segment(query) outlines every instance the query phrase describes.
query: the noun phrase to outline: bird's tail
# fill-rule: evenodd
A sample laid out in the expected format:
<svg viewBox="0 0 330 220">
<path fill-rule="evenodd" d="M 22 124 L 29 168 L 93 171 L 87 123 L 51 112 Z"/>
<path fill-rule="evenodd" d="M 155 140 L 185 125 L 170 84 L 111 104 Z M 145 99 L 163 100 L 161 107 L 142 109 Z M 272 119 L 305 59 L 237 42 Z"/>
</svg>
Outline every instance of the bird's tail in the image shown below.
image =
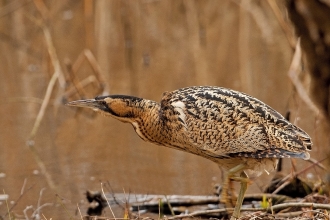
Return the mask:
<svg viewBox="0 0 330 220">
<path fill-rule="evenodd" d="M 294 133 L 301 142 L 302 144 L 305 148 L 305 149 L 309 151 L 312 150 L 312 144 L 313 146 L 311 138 L 306 132 L 299 128 L 295 126 L 295 129 L 293 133 Z"/>
</svg>

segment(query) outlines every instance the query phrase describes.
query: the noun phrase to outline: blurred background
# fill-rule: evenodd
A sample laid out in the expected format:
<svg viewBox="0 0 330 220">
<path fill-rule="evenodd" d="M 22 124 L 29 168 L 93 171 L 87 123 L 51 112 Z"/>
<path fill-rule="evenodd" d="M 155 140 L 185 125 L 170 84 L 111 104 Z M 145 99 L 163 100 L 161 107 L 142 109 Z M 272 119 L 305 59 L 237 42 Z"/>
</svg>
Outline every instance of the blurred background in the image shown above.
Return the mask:
<svg viewBox="0 0 330 220">
<path fill-rule="evenodd" d="M 271 106 L 282 114 L 291 113 L 290 121 L 305 130 L 312 138 L 314 146 L 311 156 L 317 160 L 324 160 L 329 154 L 328 105 L 320 102 L 326 100 L 329 93 L 326 89 L 329 81 L 325 74 L 314 74 L 307 61 L 301 65 L 299 56 L 293 63 L 297 39 L 294 32 L 310 34 L 298 31 L 314 27 L 313 21 L 305 22 L 306 28 L 291 22 L 289 14 L 304 12 L 305 0 L 294 3 L 290 1 L 234 0 L 141 0 L 137 1 L 109 0 L 1 0 L 0 5 L 0 193 L 8 195 L 8 206 L 18 216 L 31 215 L 38 204 L 46 204 L 41 211 L 47 217 L 57 219 L 77 215 L 77 204 L 84 215 L 88 206 L 84 195 L 87 190 L 101 190 L 101 181 L 111 185 L 105 191 L 133 193 L 166 195 L 173 194 L 212 195 L 214 184 L 221 183 L 221 173 L 217 165 L 203 158 L 143 142 L 135 133 L 131 126 L 110 118 L 105 118 L 90 111 L 63 106 L 65 102 L 105 94 L 126 94 L 160 101 L 163 92 L 194 85 L 211 85 L 225 87 L 244 92 L 256 97 Z M 284 160 L 284 171 L 287 175 L 293 170 L 292 163 L 298 172 L 311 164 L 301 160 L 294 161 Z M 301 173 L 300 177 L 320 181 L 325 177 L 317 167 Z M 256 180 L 247 192 L 261 192 L 271 176 L 263 176 Z M 6 203 L 3 199 L 0 203 L 0 215 L 8 219 Z M 306 39 L 302 38 L 302 50 L 309 49 Z M 329 44 L 329 32 L 324 37 L 324 47 Z M 319 85 L 314 79 L 322 75 Z M 326 92 L 315 93 L 316 88 Z M 318 102 L 314 97 L 323 97 Z"/>
</svg>

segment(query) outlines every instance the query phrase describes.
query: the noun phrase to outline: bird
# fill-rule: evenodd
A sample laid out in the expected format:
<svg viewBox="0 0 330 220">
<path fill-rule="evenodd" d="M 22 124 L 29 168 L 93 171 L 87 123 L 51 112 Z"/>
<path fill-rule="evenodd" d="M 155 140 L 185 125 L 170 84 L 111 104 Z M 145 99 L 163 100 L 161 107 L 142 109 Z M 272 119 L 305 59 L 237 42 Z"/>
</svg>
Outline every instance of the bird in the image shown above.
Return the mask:
<svg viewBox="0 0 330 220">
<path fill-rule="evenodd" d="M 68 102 L 68 106 L 91 108 L 105 116 L 110 116 L 122 122 L 131 124 L 139 137 L 145 141 L 197 155 L 213 161 L 227 172 L 220 198 L 226 199 L 228 195 L 227 190 L 230 181 L 239 181 L 241 185 L 231 220 L 238 219 L 246 190 L 250 179 L 258 177 L 264 172 L 268 173 L 275 170 L 279 158 L 300 158 L 305 160 L 309 159 L 312 143 L 310 136 L 304 131 L 284 118 L 280 113 L 261 101 L 247 94 L 230 89 L 213 86 L 193 86 L 182 88 L 169 92 L 164 92 L 160 102 L 150 100 L 128 95 L 116 95 L 98 96 L 93 99 L 87 99 Z"/>
</svg>

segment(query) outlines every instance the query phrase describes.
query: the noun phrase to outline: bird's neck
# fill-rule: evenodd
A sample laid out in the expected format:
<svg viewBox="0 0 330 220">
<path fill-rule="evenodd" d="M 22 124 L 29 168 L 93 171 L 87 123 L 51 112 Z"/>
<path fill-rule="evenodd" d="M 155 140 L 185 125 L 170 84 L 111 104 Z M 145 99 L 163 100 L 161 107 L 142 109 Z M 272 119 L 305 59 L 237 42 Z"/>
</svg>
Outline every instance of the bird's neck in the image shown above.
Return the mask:
<svg viewBox="0 0 330 220">
<path fill-rule="evenodd" d="M 159 114 L 160 110 L 160 105 L 156 102 L 149 100 L 144 99 L 139 103 L 137 103 L 134 109 L 134 119 L 131 123 L 133 126 L 136 132 L 140 138 L 148 142 L 152 142 L 155 143 L 157 138 L 160 136 L 160 130 L 161 130 L 160 126 L 161 126 Z"/>
<path fill-rule="evenodd" d="M 131 122 L 137 134 L 145 141 L 160 145 L 164 145 L 172 148 L 181 149 L 183 144 L 183 141 L 179 131 L 182 127 L 179 123 L 175 123 L 175 120 L 177 120 L 177 116 L 163 112 L 159 103 L 152 101 L 143 99 L 139 105 L 144 107 L 140 108 L 136 108 L 136 114 L 138 115 L 133 122 Z"/>
</svg>

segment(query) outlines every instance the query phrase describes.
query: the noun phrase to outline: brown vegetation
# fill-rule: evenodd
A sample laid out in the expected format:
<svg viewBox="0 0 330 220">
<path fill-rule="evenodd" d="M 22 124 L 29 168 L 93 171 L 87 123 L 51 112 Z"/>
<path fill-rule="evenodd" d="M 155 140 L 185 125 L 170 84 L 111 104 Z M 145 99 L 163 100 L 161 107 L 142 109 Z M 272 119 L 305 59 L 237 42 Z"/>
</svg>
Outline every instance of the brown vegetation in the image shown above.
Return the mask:
<svg viewBox="0 0 330 220">
<path fill-rule="evenodd" d="M 137 193 L 172 194 L 212 194 L 211 183 L 222 182 L 217 165 L 195 156 L 146 144 L 135 135 L 133 129 L 113 120 L 99 117 L 88 111 L 74 111 L 65 107 L 63 101 L 80 98 L 88 98 L 107 93 L 129 94 L 159 101 L 162 92 L 193 85 L 216 85 L 230 88 L 248 93 L 260 99 L 282 113 L 291 112 L 291 121 L 303 128 L 313 138 L 314 146 L 311 156 L 317 160 L 322 160 L 329 155 L 329 141 L 327 117 L 329 113 L 328 83 L 329 73 L 329 6 L 326 1 L 288 1 L 288 6 L 282 1 L 243 0 L 205 0 L 188 1 L 180 0 L 148 0 L 132 1 L 84 0 L 79 1 L 61 0 L 17 0 L 0 2 L 0 150 L 0 186 L 9 196 L 7 208 L 3 200 L 0 206 L 0 215 L 8 219 L 8 209 L 12 216 L 31 216 L 41 211 L 47 219 L 73 216 L 78 203 L 82 213 L 87 213 L 84 192 L 88 189 L 100 190 L 100 181 L 109 181 L 115 191 L 122 192 L 123 188 Z M 302 178 L 329 184 L 322 170 L 316 167 L 300 174 Z M 291 24 L 286 14 L 287 9 L 301 41 L 302 55 L 306 68 L 300 64 L 299 58 L 293 59 L 297 41 Z M 300 161 L 285 161 L 283 172 L 287 174 L 294 170 L 301 170 L 308 165 Z M 265 176 L 256 181 L 250 192 L 259 192 L 271 177 Z M 45 187 L 44 195 L 39 199 L 40 190 Z M 52 203 L 52 208 L 42 205 Z M 316 103 L 317 112 L 311 103 Z M 14 206 L 11 201 L 18 202 Z"/>
</svg>

